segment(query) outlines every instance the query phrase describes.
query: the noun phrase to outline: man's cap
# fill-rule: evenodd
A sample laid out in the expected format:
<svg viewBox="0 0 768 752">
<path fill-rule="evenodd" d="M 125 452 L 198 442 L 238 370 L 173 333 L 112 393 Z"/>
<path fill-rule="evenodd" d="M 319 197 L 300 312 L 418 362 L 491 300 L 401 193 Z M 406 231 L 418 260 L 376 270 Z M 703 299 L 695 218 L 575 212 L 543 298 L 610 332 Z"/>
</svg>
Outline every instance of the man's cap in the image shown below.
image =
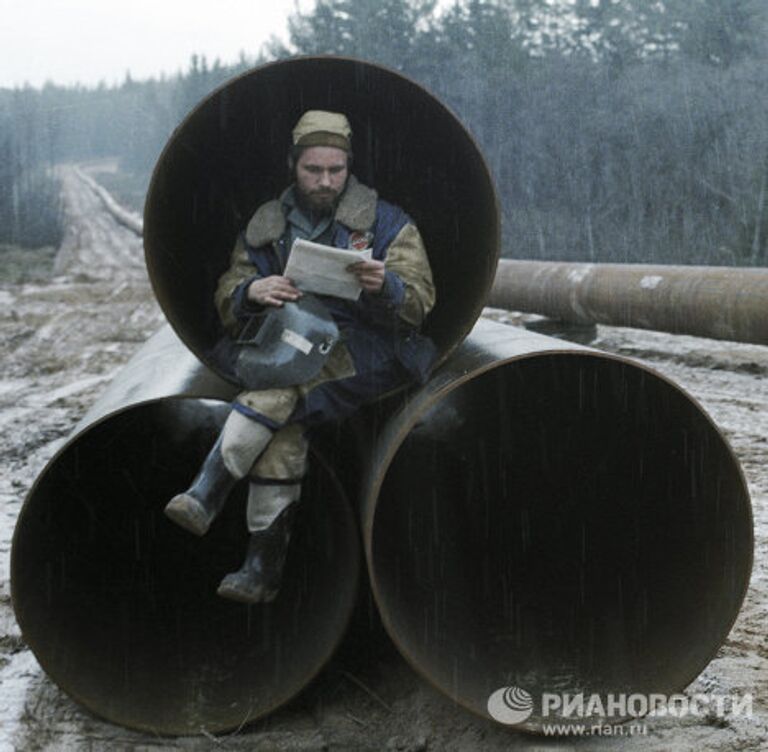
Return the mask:
<svg viewBox="0 0 768 752">
<path fill-rule="evenodd" d="M 309 110 L 303 114 L 297 123 L 293 131 L 293 144 L 297 146 L 329 146 L 351 151 L 351 139 L 352 131 L 348 119 L 343 114 L 320 110 Z"/>
</svg>

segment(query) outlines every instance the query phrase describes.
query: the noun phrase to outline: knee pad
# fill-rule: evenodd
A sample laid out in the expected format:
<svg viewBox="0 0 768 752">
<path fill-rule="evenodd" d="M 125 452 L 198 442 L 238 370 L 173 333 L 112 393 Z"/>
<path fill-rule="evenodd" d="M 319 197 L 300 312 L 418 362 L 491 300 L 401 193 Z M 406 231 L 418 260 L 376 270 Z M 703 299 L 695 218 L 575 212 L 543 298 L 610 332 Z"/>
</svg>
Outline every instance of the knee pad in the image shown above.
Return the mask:
<svg viewBox="0 0 768 752">
<path fill-rule="evenodd" d="M 272 431 L 264 425 L 234 410 L 229 415 L 222 430 L 221 452 L 223 461 L 229 472 L 238 479 L 247 475 L 257 458 L 261 455 L 273 436 Z"/>
</svg>

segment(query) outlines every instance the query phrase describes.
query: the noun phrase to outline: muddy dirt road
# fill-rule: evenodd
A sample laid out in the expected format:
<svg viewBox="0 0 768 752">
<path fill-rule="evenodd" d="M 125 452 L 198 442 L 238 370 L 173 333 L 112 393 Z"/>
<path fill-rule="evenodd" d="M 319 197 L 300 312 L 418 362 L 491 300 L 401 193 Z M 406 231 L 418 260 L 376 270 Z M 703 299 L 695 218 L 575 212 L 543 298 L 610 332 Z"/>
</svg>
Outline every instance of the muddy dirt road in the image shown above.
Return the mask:
<svg viewBox="0 0 768 752">
<path fill-rule="evenodd" d="M 92 717 L 48 680 L 21 638 L 10 605 L 9 552 L 13 526 L 26 493 L 43 466 L 126 360 L 164 321 L 147 282 L 140 237 L 112 219 L 100 199 L 72 168 L 61 168 L 68 229 L 51 280 L 42 284 L 0 285 L 0 353 L 0 439 L 2 470 L 0 474 L 0 750 L 242 749 L 257 750 L 505 750 L 509 749 L 756 750 L 768 748 L 768 631 L 766 623 L 768 603 L 768 348 L 600 326 L 595 346 L 643 360 L 688 389 L 712 415 L 733 446 L 743 465 L 752 496 L 756 528 L 756 557 L 751 589 L 735 628 L 717 657 L 686 692 L 754 695 L 752 717 L 647 718 L 644 734 L 625 737 L 551 740 L 510 733 L 473 718 L 418 680 L 385 640 L 347 642 L 322 676 L 286 709 L 240 733 L 218 738 L 159 739 L 129 731 Z M 516 316 L 488 310 L 490 316 L 514 324 Z"/>
</svg>

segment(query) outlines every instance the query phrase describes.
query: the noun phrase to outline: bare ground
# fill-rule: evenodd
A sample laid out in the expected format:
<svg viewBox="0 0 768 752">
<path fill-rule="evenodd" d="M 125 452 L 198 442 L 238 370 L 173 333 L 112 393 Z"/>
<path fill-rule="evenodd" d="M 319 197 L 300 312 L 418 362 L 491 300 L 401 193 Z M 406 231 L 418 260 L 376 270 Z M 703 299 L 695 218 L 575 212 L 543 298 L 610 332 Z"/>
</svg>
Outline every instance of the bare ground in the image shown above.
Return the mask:
<svg viewBox="0 0 768 752">
<path fill-rule="evenodd" d="M 418 680 L 376 628 L 355 628 L 333 661 L 308 690 L 272 717 L 230 735 L 159 739 L 95 719 L 49 681 L 24 643 L 11 610 L 9 579 L 9 548 L 14 524 L 27 490 L 53 453 L 128 358 L 164 321 L 147 282 L 140 239 L 112 219 L 91 189 L 69 167 L 61 170 L 69 226 L 50 281 L 0 285 L 0 353 L 0 442 L 3 472 L 0 476 L 0 750 L 244 749 L 255 750 L 563 750 L 567 749 L 676 750 L 761 750 L 768 747 L 768 643 L 765 617 L 768 604 L 768 399 L 768 348 L 626 329 L 599 327 L 595 346 L 643 360 L 687 389 L 701 402 L 727 436 L 742 464 L 750 487 L 755 515 L 756 557 L 751 587 L 738 622 L 715 658 L 687 692 L 750 693 L 755 697 L 753 717 L 648 718 L 644 735 L 576 740 L 539 738 L 508 732 L 471 716 Z M 520 316 L 489 310 L 487 316 L 519 324 Z"/>
</svg>

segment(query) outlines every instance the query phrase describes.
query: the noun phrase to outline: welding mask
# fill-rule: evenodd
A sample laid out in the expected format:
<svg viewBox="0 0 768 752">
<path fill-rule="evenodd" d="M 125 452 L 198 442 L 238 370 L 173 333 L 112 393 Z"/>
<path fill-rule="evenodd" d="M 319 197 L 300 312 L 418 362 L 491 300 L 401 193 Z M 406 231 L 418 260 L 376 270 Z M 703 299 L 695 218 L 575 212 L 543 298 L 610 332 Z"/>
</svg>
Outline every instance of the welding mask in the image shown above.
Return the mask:
<svg viewBox="0 0 768 752">
<path fill-rule="evenodd" d="M 282 307 L 271 307 L 265 315 L 254 318 L 241 334 L 237 342 L 239 349 L 235 365 L 235 374 L 244 387 L 255 390 L 291 386 L 309 382 L 319 373 L 339 338 L 339 330 L 328 309 L 313 295 L 305 294 L 296 301 L 284 303 Z M 251 335 L 253 328 L 258 329 Z"/>
</svg>

